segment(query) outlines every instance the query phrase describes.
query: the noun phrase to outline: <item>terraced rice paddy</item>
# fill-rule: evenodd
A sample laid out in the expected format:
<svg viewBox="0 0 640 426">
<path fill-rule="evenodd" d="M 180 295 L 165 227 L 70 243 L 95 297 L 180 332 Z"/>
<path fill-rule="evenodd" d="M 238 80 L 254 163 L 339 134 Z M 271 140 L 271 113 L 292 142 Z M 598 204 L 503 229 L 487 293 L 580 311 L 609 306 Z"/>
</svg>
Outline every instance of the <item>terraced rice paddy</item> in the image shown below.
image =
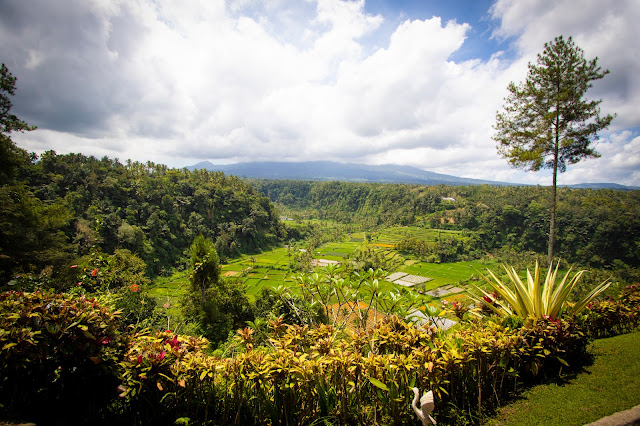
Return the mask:
<svg viewBox="0 0 640 426">
<path fill-rule="evenodd" d="M 375 248 L 384 252 L 387 259 L 394 259 L 398 266 L 395 271 L 408 276 L 423 277 L 416 287 L 427 292 L 447 285 L 452 286 L 478 275 L 488 267 L 497 266 L 492 262 L 472 261 L 441 264 L 425 263 L 415 259 L 405 258 L 393 248 L 397 242 L 408 237 L 430 240 L 434 240 L 445 234 L 465 238 L 463 232 L 427 229 L 418 227 L 390 227 L 371 233 L 358 232 L 346 235 L 342 241 L 329 242 L 315 249 L 312 258 L 344 262 L 359 248 L 366 237 Z M 294 277 L 299 272 L 291 271 L 289 267 L 295 253 L 300 248 L 294 247 L 290 249 L 283 247 L 262 253 L 243 257 L 222 266 L 222 275 L 228 278 L 237 279 L 245 286 L 250 299 L 254 300 L 262 288 L 275 288 L 281 286 L 295 287 Z M 184 272 L 171 277 L 159 279 L 151 287 L 150 292 L 156 299 L 160 307 L 168 302 L 173 310 L 180 297 L 188 289 L 188 274 Z M 383 289 L 390 290 L 397 286 L 387 281 L 382 283 Z"/>
</svg>

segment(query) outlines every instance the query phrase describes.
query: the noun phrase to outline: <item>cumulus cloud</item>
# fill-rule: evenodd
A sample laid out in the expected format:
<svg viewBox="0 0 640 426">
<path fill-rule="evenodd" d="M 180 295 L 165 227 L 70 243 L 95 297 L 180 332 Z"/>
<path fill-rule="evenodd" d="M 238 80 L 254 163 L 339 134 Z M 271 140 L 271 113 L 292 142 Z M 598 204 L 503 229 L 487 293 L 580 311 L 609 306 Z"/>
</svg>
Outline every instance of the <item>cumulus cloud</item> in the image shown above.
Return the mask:
<svg viewBox="0 0 640 426">
<path fill-rule="evenodd" d="M 588 57 L 596 56 L 612 73 L 593 87 L 593 95 L 604 99 L 602 110 L 619 114 L 599 146 L 604 158 L 578 164 L 562 176 L 568 181 L 589 175 L 594 181 L 612 180 L 640 186 L 640 176 L 620 159 L 637 158 L 637 134 L 627 129 L 639 127 L 640 59 L 634 50 L 639 12 L 631 0 L 609 0 L 602 2 L 563 0 L 497 0 L 490 12 L 498 27 L 494 36 L 515 47 L 517 54 L 508 60 L 498 52 L 489 60 L 452 61 L 471 30 L 470 24 L 438 18 L 403 20 L 385 40 L 381 36 L 385 16 L 368 13 L 365 0 L 276 0 L 268 2 L 253 0 L 167 0 L 99 1 L 63 0 L 37 3 L 8 0 L 0 3 L 0 58 L 18 78 L 18 96 L 14 99 L 15 113 L 41 130 L 15 136 L 20 145 L 38 152 L 46 149 L 163 162 L 179 167 L 206 159 L 221 162 L 274 160 L 322 160 L 404 164 L 467 177 L 550 184 L 549 176 L 512 170 L 496 153 L 491 129 L 509 82 L 526 78 L 526 66 L 550 39 L 560 34 L 572 35 Z M 366 44 L 375 38 L 377 47 Z"/>
</svg>

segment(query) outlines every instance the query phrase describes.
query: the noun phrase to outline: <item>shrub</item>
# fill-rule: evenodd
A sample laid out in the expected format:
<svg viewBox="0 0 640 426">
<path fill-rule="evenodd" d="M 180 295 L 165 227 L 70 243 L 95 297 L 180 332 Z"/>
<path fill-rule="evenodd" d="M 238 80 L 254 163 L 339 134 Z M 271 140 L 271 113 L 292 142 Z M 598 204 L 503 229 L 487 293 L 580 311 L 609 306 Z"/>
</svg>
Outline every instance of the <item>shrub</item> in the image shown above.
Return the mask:
<svg viewBox="0 0 640 426">
<path fill-rule="evenodd" d="M 14 414 L 24 414 L 28 403 L 37 403 L 48 415 L 59 414 L 60 422 L 75 423 L 55 406 L 60 403 L 76 416 L 79 406 L 103 407 L 115 388 L 109 377 L 119 356 L 120 398 L 110 406 L 118 414 L 116 424 L 171 424 L 178 421 L 194 424 L 309 424 L 320 421 L 336 424 L 415 424 L 415 417 L 410 407 L 411 389 L 433 390 L 436 406 L 434 416 L 441 423 L 479 422 L 483 415 L 519 391 L 521 386 L 552 378 L 568 368 L 577 368 L 589 360 L 586 350 L 589 336 L 581 327 L 595 310 L 593 304 L 582 317 L 562 319 L 504 316 L 466 322 L 446 333 L 430 328 L 419 328 L 391 315 L 370 328 L 351 331 L 324 324 L 314 327 L 282 324 L 282 317 L 270 320 L 259 340 L 251 327 L 239 330 L 231 345 L 232 358 L 221 358 L 211 355 L 207 339 L 181 336 L 168 331 L 136 333 L 124 349 L 116 328 L 116 315 L 92 299 L 62 295 L 11 292 L 0 297 L 0 334 L 2 384 L 0 392 Z M 628 306 L 637 327 L 639 292 L 637 286 L 626 289 L 618 304 Z M 94 424 L 106 418 L 94 408 L 81 413 L 80 420 Z M 106 397 L 99 401 L 92 392 Z"/>
<path fill-rule="evenodd" d="M 636 330 L 640 325 L 640 285 L 635 284 L 625 287 L 621 292 L 619 300 L 609 298 L 603 301 L 597 301 L 588 305 L 583 314 L 578 317 L 586 331 L 589 335 L 595 338 L 607 337 L 629 332 Z"/>
<path fill-rule="evenodd" d="M 85 422 L 87 418 L 95 417 L 97 412 L 115 393 L 117 384 L 115 369 L 123 341 L 118 331 L 118 313 L 100 305 L 95 299 L 45 292 L 28 293 L 12 291 L 0 294 L 0 399 L 4 405 L 1 409 L 10 417 L 28 417 L 32 420 L 64 424 Z"/>
<path fill-rule="evenodd" d="M 208 355 L 209 342 L 205 339 L 188 336 L 179 336 L 166 330 L 148 334 L 138 334 L 132 340 L 132 344 L 124 355 L 120 367 L 121 384 L 119 388 L 125 418 L 129 417 L 129 423 L 142 422 L 142 424 L 172 424 L 177 417 L 190 417 L 197 418 L 206 423 L 210 415 L 208 403 L 212 402 L 211 394 L 214 387 L 212 382 L 217 358 Z"/>
<path fill-rule="evenodd" d="M 554 319 L 560 317 L 568 305 L 568 299 L 574 287 L 585 271 L 579 271 L 570 280 L 571 268 L 558 284 L 557 279 L 559 262 L 554 270 L 552 266 L 548 269 L 546 277 L 542 282 L 542 275 L 538 261 L 536 263 L 533 276 L 527 268 L 526 283 L 522 281 L 513 267 L 504 266 L 512 288 L 501 281 L 492 271 L 488 269 L 491 279 L 483 275 L 486 282 L 501 298 L 495 299 L 491 294 L 479 289 L 483 294 L 482 298 L 475 298 L 479 305 L 495 314 L 503 316 L 517 315 L 524 318 L 531 316 L 539 318 L 548 317 Z M 596 287 L 588 294 L 572 306 L 572 313 L 578 313 L 601 293 L 608 288 L 609 283 L 605 281 Z"/>
<path fill-rule="evenodd" d="M 144 423 L 171 423 L 179 416 L 200 424 L 212 420 L 220 424 L 309 424 L 320 419 L 336 424 L 413 424 L 415 417 L 410 407 L 411 387 L 433 390 L 437 405 L 436 418 L 440 421 L 454 421 L 463 413 L 481 413 L 491 409 L 518 389 L 520 384 L 552 377 L 569 364 L 576 366 L 585 361 L 587 339 L 573 321 L 528 320 L 518 328 L 507 328 L 495 322 L 479 322 L 467 324 L 449 335 L 441 335 L 430 329 L 419 329 L 393 316 L 371 329 L 344 334 L 331 325 L 309 326 L 286 326 L 272 320 L 273 333 L 268 346 L 254 347 L 253 331 L 247 328 L 238 332 L 235 344 L 240 347 L 233 358 L 221 359 L 208 355 L 203 342 L 163 332 L 138 338 L 123 360 L 123 396 L 128 402 L 131 411 Z"/>
<path fill-rule="evenodd" d="M 146 292 L 146 288 L 136 284 L 132 284 L 125 288 L 121 288 L 115 295 L 115 306 L 121 313 L 121 321 L 123 325 L 127 326 L 131 325 L 139 328 L 151 326 L 155 318 L 154 316 L 156 304 L 156 300 Z"/>
</svg>

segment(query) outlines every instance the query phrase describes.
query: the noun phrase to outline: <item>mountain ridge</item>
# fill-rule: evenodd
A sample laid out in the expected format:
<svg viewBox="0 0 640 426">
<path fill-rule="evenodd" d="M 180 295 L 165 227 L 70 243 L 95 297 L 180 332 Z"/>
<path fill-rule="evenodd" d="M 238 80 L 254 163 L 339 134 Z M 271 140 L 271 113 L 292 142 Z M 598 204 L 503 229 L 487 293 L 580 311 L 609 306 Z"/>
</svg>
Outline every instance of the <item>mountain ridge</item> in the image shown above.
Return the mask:
<svg viewBox="0 0 640 426">
<path fill-rule="evenodd" d="M 517 186 L 527 186 L 527 184 L 458 177 L 424 170 L 410 166 L 401 166 L 388 164 L 382 165 L 371 165 L 356 163 L 342 163 L 327 161 L 290 162 L 245 162 L 217 165 L 207 161 L 185 167 L 189 170 L 204 169 L 210 171 L 220 171 L 240 177 L 247 178 L 286 180 L 346 181 L 368 183 L 395 183 L 429 185 L 451 185 L 455 186 L 474 185 Z M 565 187 L 579 188 L 634 190 L 639 188 L 626 186 L 614 183 L 582 183 L 571 185 L 560 185 Z"/>
</svg>

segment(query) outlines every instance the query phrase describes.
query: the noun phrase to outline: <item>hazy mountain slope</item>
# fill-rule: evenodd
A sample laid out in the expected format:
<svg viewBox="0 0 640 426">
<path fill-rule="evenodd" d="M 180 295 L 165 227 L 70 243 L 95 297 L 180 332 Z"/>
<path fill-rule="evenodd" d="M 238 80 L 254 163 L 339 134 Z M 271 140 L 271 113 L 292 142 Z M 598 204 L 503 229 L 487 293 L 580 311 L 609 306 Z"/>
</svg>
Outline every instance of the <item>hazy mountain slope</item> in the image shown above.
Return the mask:
<svg viewBox="0 0 640 426">
<path fill-rule="evenodd" d="M 249 162 L 221 165 L 215 165 L 207 160 L 186 168 L 190 170 L 203 169 L 211 171 L 219 171 L 241 177 L 272 179 L 311 180 L 329 180 L 363 182 L 396 183 L 431 185 L 479 185 L 484 184 L 504 186 L 509 185 L 520 186 L 525 184 L 465 178 L 432 172 L 409 166 L 387 165 L 371 165 L 351 163 L 341 163 L 325 161 L 305 162 Z M 612 189 L 623 190 L 636 190 L 640 188 L 626 186 L 614 183 L 583 183 L 565 186 L 573 188 Z"/>
<path fill-rule="evenodd" d="M 205 161 L 186 168 L 190 170 L 201 169 L 221 171 L 242 177 L 273 179 L 318 180 L 331 180 L 364 182 L 399 183 L 436 185 L 440 184 L 455 185 L 478 185 L 482 184 L 501 185 L 514 185 L 510 183 L 464 178 L 426 171 L 414 167 L 391 165 L 371 165 L 322 161 L 314 162 L 252 162 L 218 165 Z"/>
</svg>

